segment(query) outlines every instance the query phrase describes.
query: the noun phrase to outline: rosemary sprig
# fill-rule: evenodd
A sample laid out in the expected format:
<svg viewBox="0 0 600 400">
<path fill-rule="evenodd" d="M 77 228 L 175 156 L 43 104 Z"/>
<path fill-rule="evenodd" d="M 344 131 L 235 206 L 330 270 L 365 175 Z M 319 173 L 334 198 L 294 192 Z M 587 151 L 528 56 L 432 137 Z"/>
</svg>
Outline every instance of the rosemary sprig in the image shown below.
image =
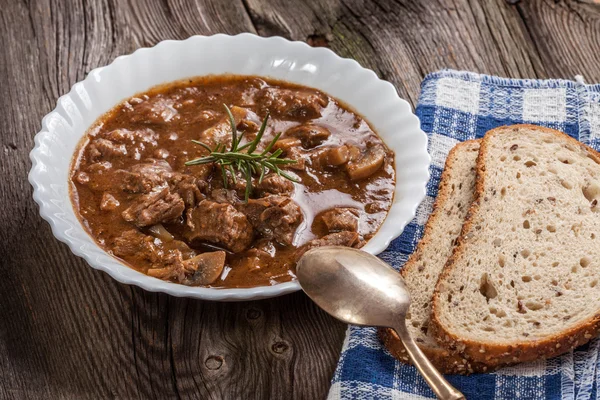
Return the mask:
<svg viewBox="0 0 600 400">
<path fill-rule="evenodd" d="M 224 144 L 218 143 L 213 150 L 207 144 L 193 139 L 192 142 L 201 146 L 208 151 L 209 155 L 185 162 L 185 166 L 214 163 L 220 168 L 225 188 L 227 188 L 227 175 L 230 174 L 235 185 L 236 181 L 236 171 L 241 172 L 246 180 L 245 201 L 247 202 L 252 191 L 252 176 L 259 173 L 259 185 L 263 181 L 265 174 L 271 171 L 293 182 L 299 182 L 296 178 L 281 170 L 279 166 L 297 163 L 297 161 L 280 157 L 283 152 L 280 148 L 272 153 L 271 150 L 281 135 L 279 132 L 261 153 L 254 153 L 266 130 L 269 114 L 267 113 L 255 138 L 251 141 L 240 146 L 244 133 L 238 135 L 235 120 L 228 106 L 224 105 L 231 126 L 232 136 L 231 148 L 227 150 Z"/>
</svg>

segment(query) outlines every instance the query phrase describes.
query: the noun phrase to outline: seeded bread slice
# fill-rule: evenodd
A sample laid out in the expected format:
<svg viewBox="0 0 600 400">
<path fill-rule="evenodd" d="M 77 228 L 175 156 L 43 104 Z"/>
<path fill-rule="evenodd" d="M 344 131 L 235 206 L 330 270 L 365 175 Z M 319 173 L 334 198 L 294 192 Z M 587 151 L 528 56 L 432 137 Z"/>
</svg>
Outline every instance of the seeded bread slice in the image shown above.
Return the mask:
<svg viewBox="0 0 600 400">
<path fill-rule="evenodd" d="M 469 373 L 486 370 L 485 366 L 473 365 L 459 355 L 453 355 L 439 345 L 428 331 L 432 297 L 437 280 L 454 248 L 473 198 L 476 175 L 476 161 L 479 150 L 479 139 L 458 144 L 449 152 L 439 188 L 438 195 L 432 214 L 425 227 L 424 234 L 415 251 L 403 267 L 401 273 L 411 294 L 411 304 L 406 321 L 410 334 L 422 350 L 440 371 L 446 374 Z M 401 361 L 408 363 L 410 360 L 397 334 L 391 329 L 379 329 L 379 335 L 390 352 Z"/>
<path fill-rule="evenodd" d="M 436 339 L 442 346 L 461 353 L 473 361 L 495 366 L 556 356 L 588 341 L 599 333 L 600 324 L 600 154 L 559 131 L 530 125 L 516 125 L 494 129 L 487 133 L 482 142 L 477 162 L 477 178 L 475 196 L 456 247 L 438 282 L 434 293 L 430 327 Z"/>
</svg>

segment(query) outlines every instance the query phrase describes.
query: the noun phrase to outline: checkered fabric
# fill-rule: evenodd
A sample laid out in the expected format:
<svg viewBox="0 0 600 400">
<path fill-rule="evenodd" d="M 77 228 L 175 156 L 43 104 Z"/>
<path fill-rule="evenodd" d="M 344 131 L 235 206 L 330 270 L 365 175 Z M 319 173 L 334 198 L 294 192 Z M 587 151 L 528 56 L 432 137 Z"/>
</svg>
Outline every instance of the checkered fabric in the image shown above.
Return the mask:
<svg viewBox="0 0 600 400">
<path fill-rule="evenodd" d="M 429 137 L 429 152 L 432 156 L 431 179 L 427 187 L 427 196 L 418 209 L 416 217 L 380 257 L 398 270 L 415 248 L 432 208 L 447 154 L 456 143 L 469 139 L 480 138 L 490 129 L 504 125 L 520 123 L 538 124 L 560 130 L 596 149 L 600 150 L 600 85 L 586 85 L 582 81 L 548 80 L 516 80 L 456 71 L 444 70 L 427 76 L 422 84 L 420 98 L 416 111 L 423 129 Z M 600 377 L 599 340 L 593 340 L 589 344 L 556 358 L 506 368 L 493 373 L 464 376 L 448 376 L 449 381 L 464 393 L 468 399 L 570 399 L 577 400 L 598 399 L 600 395 L 596 385 Z M 376 329 L 349 326 L 339 363 L 332 382 L 329 399 L 429 399 L 435 397 L 415 368 L 396 361 L 382 346 L 376 335 Z"/>
</svg>

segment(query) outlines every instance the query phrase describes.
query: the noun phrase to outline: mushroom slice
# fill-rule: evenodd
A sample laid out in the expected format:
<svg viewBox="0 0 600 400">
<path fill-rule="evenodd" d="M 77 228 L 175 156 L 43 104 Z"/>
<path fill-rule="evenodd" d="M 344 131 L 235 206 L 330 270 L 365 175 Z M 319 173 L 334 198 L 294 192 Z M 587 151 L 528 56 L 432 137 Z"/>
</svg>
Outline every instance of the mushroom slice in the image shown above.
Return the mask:
<svg viewBox="0 0 600 400">
<path fill-rule="evenodd" d="M 386 154 L 385 148 L 381 145 L 376 145 L 367 149 L 367 150 L 361 157 L 356 160 L 346 164 L 346 170 L 352 181 L 356 181 L 364 179 L 372 175 L 380 169 L 384 162 Z"/>
<path fill-rule="evenodd" d="M 212 284 L 214 282 L 218 279 L 222 272 L 225 264 L 226 255 L 225 251 L 217 251 L 213 252 L 203 253 L 184 261 L 183 262 L 187 270 L 195 270 L 183 283 L 190 286 L 200 286 Z"/>
</svg>

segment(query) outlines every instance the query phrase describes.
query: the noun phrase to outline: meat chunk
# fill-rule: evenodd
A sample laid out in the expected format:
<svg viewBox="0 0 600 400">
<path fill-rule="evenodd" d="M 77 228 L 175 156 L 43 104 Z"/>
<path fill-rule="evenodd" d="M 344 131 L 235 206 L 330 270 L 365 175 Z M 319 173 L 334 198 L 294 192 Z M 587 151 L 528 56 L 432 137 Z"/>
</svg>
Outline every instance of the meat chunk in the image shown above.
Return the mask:
<svg viewBox="0 0 600 400">
<path fill-rule="evenodd" d="M 112 131 L 99 134 L 88 146 L 88 153 L 91 160 L 96 161 L 103 159 L 118 157 L 128 157 L 139 160 L 154 152 L 157 145 L 158 134 L 150 129 L 133 130 L 123 129 L 117 129 Z"/>
<path fill-rule="evenodd" d="M 148 124 L 162 124 L 171 121 L 177 116 L 178 112 L 174 107 L 175 100 L 162 97 L 162 95 L 158 95 L 148 100 L 144 100 L 131 106 L 134 112 L 130 113 L 130 121 Z"/>
<path fill-rule="evenodd" d="M 301 141 L 303 148 L 312 148 L 317 146 L 321 144 L 328 139 L 331 134 L 327 128 L 318 125 L 310 124 L 304 124 L 292 128 L 287 131 L 284 136 L 287 138 L 297 138 Z"/>
<path fill-rule="evenodd" d="M 243 119 L 237 124 L 236 129 L 239 131 L 244 132 L 245 135 L 251 135 L 259 131 L 259 124 L 251 120 L 247 119 Z"/>
<path fill-rule="evenodd" d="M 257 189 L 262 196 L 269 194 L 291 195 L 294 191 L 295 188 L 293 182 L 275 173 L 271 173 L 266 175 L 261 183 L 257 185 Z"/>
<path fill-rule="evenodd" d="M 155 264 L 147 270 L 147 275 L 160 279 L 173 281 L 177 283 L 183 283 L 187 275 L 194 273 L 193 266 L 189 266 L 185 264 L 180 253 L 172 252 L 169 256 L 165 257 L 160 263 Z"/>
<path fill-rule="evenodd" d="M 269 111 L 274 115 L 283 118 L 294 119 L 317 118 L 321 116 L 321 110 L 327 106 L 329 99 L 323 94 L 318 92 L 299 90 L 294 90 L 268 87 L 261 90 L 257 96 L 257 102 L 262 113 Z"/>
<path fill-rule="evenodd" d="M 344 145 L 343 146 L 333 147 L 327 149 L 317 154 L 317 157 L 319 165 L 332 166 L 337 166 L 345 164 L 348 161 L 349 155 L 348 147 Z"/>
<path fill-rule="evenodd" d="M 150 160 L 152 162 L 133 165 L 128 171 L 122 170 L 118 172 L 122 177 L 121 185 L 122 190 L 128 193 L 148 193 L 158 187 L 166 185 L 168 179 L 170 179 L 173 175 L 172 169 L 166 161 L 160 160 Z"/>
<path fill-rule="evenodd" d="M 196 253 L 184 243 L 178 240 L 173 240 L 165 242 L 158 246 L 154 237 L 142 233 L 137 230 L 130 230 L 122 233 L 120 237 L 116 238 L 112 246 L 113 254 L 119 257 L 134 257 L 146 260 L 156 266 L 148 270 L 148 275 L 157 277 L 163 279 L 168 279 L 187 284 L 184 279 L 188 279 L 193 282 L 197 280 L 194 276 L 201 267 L 206 270 L 206 273 L 201 273 L 200 277 L 205 277 L 208 279 L 214 276 L 214 270 L 218 268 L 218 262 L 221 257 L 224 264 L 224 254 L 216 259 L 208 257 L 197 258 Z"/>
<path fill-rule="evenodd" d="M 207 123 L 212 122 L 218 118 L 218 113 L 214 111 L 208 110 L 201 111 L 195 116 L 189 119 L 185 119 L 182 123 L 188 125 L 197 125 L 201 123 Z M 192 102 L 188 104 L 193 104 Z"/>
<path fill-rule="evenodd" d="M 296 161 L 296 163 L 290 164 L 287 165 L 288 168 L 299 170 L 304 170 L 306 166 L 307 155 L 303 152 L 301 150 L 295 149 L 290 149 L 290 150 L 286 155 L 285 157 Z"/>
<path fill-rule="evenodd" d="M 152 192 L 148 194 L 140 196 L 129 208 L 122 212 L 122 216 L 126 221 L 135 223 L 139 227 L 154 225 L 159 223 L 171 221 L 181 216 L 185 208 L 185 204 L 180 195 L 176 193 L 171 193 L 168 186 L 159 191 Z"/>
<path fill-rule="evenodd" d="M 226 253 L 222 251 L 203 253 L 184 260 L 180 251 L 174 251 L 165 259 L 160 267 L 148 269 L 147 274 L 156 278 L 169 280 L 191 286 L 209 285 L 218 279 L 225 265 Z"/>
<path fill-rule="evenodd" d="M 208 186 L 208 182 L 209 178 L 215 169 L 215 164 L 204 164 L 187 167 L 184 165 L 185 159 L 180 159 L 179 161 L 184 163 L 175 168 L 179 170 L 184 170 L 190 172 L 187 174 L 193 175 L 197 180 L 198 185 L 202 192 Z"/>
<path fill-rule="evenodd" d="M 102 138 L 97 138 L 92 141 L 88 146 L 88 153 L 90 160 L 94 161 L 98 161 L 102 158 L 110 157 L 123 156 L 127 156 L 127 149 L 124 144 L 116 144 L 109 140 Z"/>
<path fill-rule="evenodd" d="M 332 233 L 321 238 L 312 240 L 296 250 L 295 255 L 295 259 L 297 260 L 307 251 L 315 247 L 330 246 L 362 247 L 360 246 L 362 245 L 358 233 L 345 231 L 343 232 Z"/>
<path fill-rule="evenodd" d="M 199 141 L 200 141 L 206 144 L 212 149 L 218 144 L 224 144 L 228 147 L 231 145 L 232 137 L 231 125 L 228 116 L 224 116 L 213 126 L 205 130 L 200 134 Z M 234 118 L 236 125 L 238 124 L 248 116 L 249 110 L 241 107 L 233 106 L 230 110 Z"/>
<path fill-rule="evenodd" d="M 291 150 L 294 149 L 301 149 L 302 145 L 301 141 L 297 138 L 281 138 L 274 144 L 273 149 L 281 149 L 284 153 L 285 154 Z"/>
<path fill-rule="evenodd" d="M 210 196 L 212 200 L 218 203 L 223 203 L 236 204 L 240 202 L 239 198 L 235 190 L 230 190 L 222 188 L 218 188 L 220 189 L 215 189 L 211 192 Z"/>
<path fill-rule="evenodd" d="M 340 232 L 327 235 L 319 239 L 312 240 L 308 243 L 310 248 L 316 247 L 327 246 L 339 246 L 354 247 L 361 243 L 357 232 Z"/>
<path fill-rule="evenodd" d="M 285 138 L 277 141 L 273 147 L 276 149 L 281 149 L 285 158 L 291 159 L 296 161 L 296 163 L 287 165 L 287 167 L 292 169 L 303 170 L 305 167 L 305 163 L 307 156 L 302 150 L 302 146 L 300 140 L 296 138 Z"/>
<path fill-rule="evenodd" d="M 131 130 L 127 129 L 117 129 L 106 133 L 102 135 L 104 138 L 109 140 L 115 143 L 128 144 L 136 144 L 143 143 L 146 145 L 156 146 L 159 134 L 150 129 Z"/>
<path fill-rule="evenodd" d="M 143 175 L 153 175 L 163 180 L 170 176 L 173 171 L 169 163 L 164 160 L 150 159 L 146 161 L 148 162 L 132 165 L 130 171 L 133 173 L 139 173 Z"/>
<path fill-rule="evenodd" d="M 380 169 L 384 162 L 386 154 L 384 147 L 379 144 L 366 149 L 368 150 L 359 158 L 346 164 L 346 170 L 351 180 L 356 181 L 364 179 L 372 175 Z"/>
<path fill-rule="evenodd" d="M 330 147 L 323 149 L 315 155 L 317 159 L 318 164 L 324 166 L 333 166 L 333 167 L 342 165 L 355 159 L 360 156 L 360 150 L 356 146 L 350 145 L 341 145 L 343 146 Z"/>
<path fill-rule="evenodd" d="M 177 172 L 173 172 L 171 167 L 165 160 L 150 160 L 150 162 L 132 166 L 129 171 L 122 170 L 118 172 L 123 177 L 120 186 L 122 190 L 128 193 L 148 193 L 159 188 L 169 186 L 171 192 L 179 194 L 188 207 L 192 207 L 205 197 L 200 190 L 206 188 L 207 184 L 204 180 L 198 179 L 195 175 L 184 174 Z"/>
<path fill-rule="evenodd" d="M 330 233 L 343 231 L 356 232 L 358 228 L 359 211 L 354 208 L 347 208 L 337 207 L 320 213 L 320 217 Z"/>
<path fill-rule="evenodd" d="M 90 181 L 90 175 L 85 172 L 81 171 L 75 176 L 75 180 L 79 183 L 83 185 L 85 185 L 89 183 Z"/>
<path fill-rule="evenodd" d="M 102 196 L 100 204 L 100 209 L 104 211 L 112 211 L 116 209 L 120 204 L 118 200 L 112 195 L 109 193 L 105 192 Z"/>
<path fill-rule="evenodd" d="M 205 198 L 200 189 L 206 187 L 206 182 L 200 181 L 195 176 L 178 173 L 174 173 L 169 180 L 169 184 L 172 192 L 179 194 L 188 208 L 193 207 Z"/>
<path fill-rule="evenodd" d="M 108 161 L 101 161 L 88 165 L 85 169 L 87 172 L 92 173 L 102 173 L 105 171 L 109 171 L 112 167 L 112 163 Z"/>
<path fill-rule="evenodd" d="M 246 180 L 241 172 L 236 172 L 236 176 L 235 181 L 232 179 L 232 175 L 228 173 L 227 176 L 227 183 L 226 188 L 223 183 L 223 179 L 219 175 L 218 179 L 213 179 L 211 182 L 211 186 L 213 190 L 222 190 L 233 191 L 238 198 L 244 198 L 246 189 Z"/>
<path fill-rule="evenodd" d="M 197 240 L 210 242 L 220 245 L 234 252 L 239 252 L 244 250 L 251 244 L 253 237 L 253 231 L 252 226 L 244 214 L 236 210 L 232 205 L 224 203 L 218 203 L 204 199 L 190 214 L 187 222 L 190 229 L 188 236 L 189 240 Z"/>
<path fill-rule="evenodd" d="M 182 259 L 188 259 L 196 256 L 196 252 L 192 249 L 183 241 L 174 239 L 169 241 L 163 241 L 163 247 L 167 252 L 178 251 L 182 254 Z"/>
<path fill-rule="evenodd" d="M 266 239 L 273 239 L 284 245 L 291 245 L 298 227 L 304 219 L 300 206 L 288 197 L 282 196 L 269 196 L 261 199 L 249 199 L 248 203 L 243 203 L 238 206 L 248 217 L 253 227 L 263 235 Z"/>
<path fill-rule="evenodd" d="M 134 229 L 123 232 L 120 237 L 117 237 L 114 241 L 113 245 L 111 246 L 113 254 L 119 257 L 125 257 L 136 256 L 155 263 L 161 259 L 161 252 L 155 244 L 153 237 L 144 234 Z"/>
</svg>

